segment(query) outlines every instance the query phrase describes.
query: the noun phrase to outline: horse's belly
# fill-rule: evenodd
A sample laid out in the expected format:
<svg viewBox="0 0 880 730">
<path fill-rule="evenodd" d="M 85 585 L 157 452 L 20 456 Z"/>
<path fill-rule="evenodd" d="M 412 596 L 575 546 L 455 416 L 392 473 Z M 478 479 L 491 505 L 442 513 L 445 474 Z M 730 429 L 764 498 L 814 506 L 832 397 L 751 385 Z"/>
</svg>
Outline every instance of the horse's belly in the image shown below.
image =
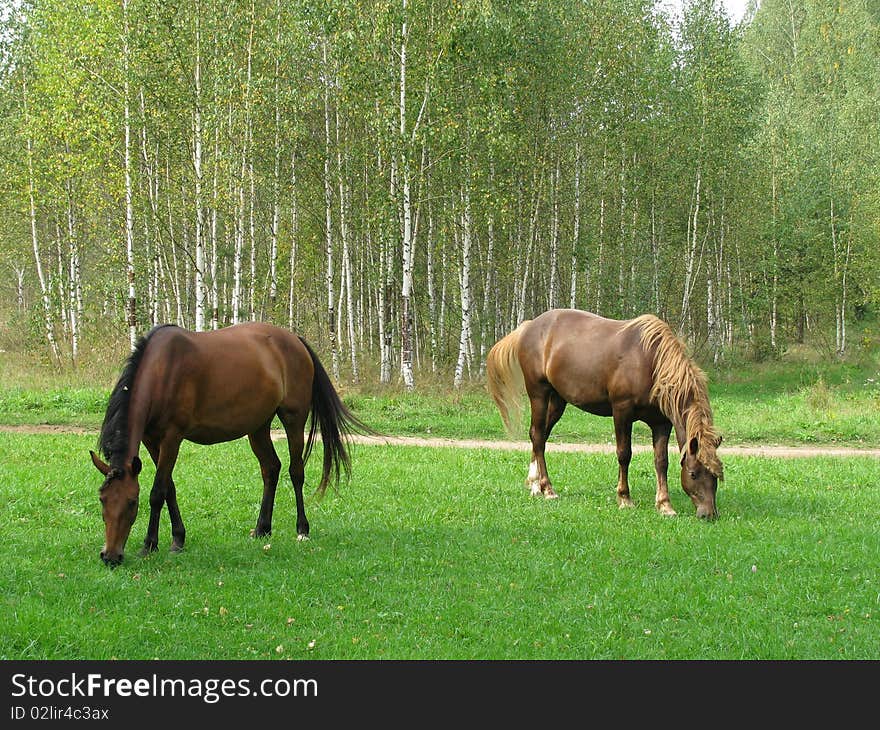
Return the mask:
<svg viewBox="0 0 880 730">
<path fill-rule="evenodd" d="M 186 440 L 202 445 L 207 445 L 234 440 L 246 435 L 250 431 L 243 429 L 238 429 L 201 427 L 188 431 L 185 435 Z"/>
<path fill-rule="evenodd" d="M 602 402 L 600 403 L 587 403 L 583 404 L 577 403 L 572 403 L 579 409 L 594 415 L 608 417 L 612 416 L 612 408 L 610 402 Z"/>
</svg>

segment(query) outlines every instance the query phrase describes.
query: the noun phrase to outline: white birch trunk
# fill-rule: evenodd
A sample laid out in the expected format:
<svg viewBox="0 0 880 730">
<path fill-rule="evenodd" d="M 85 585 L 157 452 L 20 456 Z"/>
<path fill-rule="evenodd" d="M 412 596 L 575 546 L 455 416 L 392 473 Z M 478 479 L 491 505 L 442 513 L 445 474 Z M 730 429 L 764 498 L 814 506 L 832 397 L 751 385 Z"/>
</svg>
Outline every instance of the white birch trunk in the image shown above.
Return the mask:
<svg viewBox="0 0 880 730">
<path fill-rule="evenodd" d="M 604 271 L 605 227 L 605 210 L 606 206 L 605 195 L 605 183 L 607 167 L 607 148 L 603 147 L 603 156 L 601 182 L 601 189 L 599 217 L 598 242 L 597 258 L 595 270 L 596 274 L 595 278 L 596 286 L 594 312 L 602 314 L 601 310 L 604 292 L 603 281 Z"/>
<path fill-rule="evenodd" d="M 580 209 L 581 205 L 580 194 L 580 170 L 581 164 L 579 143 L 576 143 L 575 150 L 574 191 L 574 214 L 572 238 L 571 261 L 571 273 L 569 307 L 573 309 L 577 306 L 578 272 L 579 262 L 580 218 Z"/>
<path fill-rule="evenodd" d="M 82 290 L 80 272 L 79 246 L 77 234 L 76 219 L 72 194 L 71 181 L 67 180 L 67 193 L 68 201 L 67 210 L 69 257 L 68 304 L 71 344 L 71 358 L 74 365 L 78 363 L 79 347 L 79 324 L 82 312 Z"/>
<path fill-rule="evenodd" d="M 412 337 L 413 333 L 413 321 L 411 309 L 413 244 L 412 235 L 412 214 L 410 194 L 410 172 L 406 120 L 406 85 L 408 32 L 407 27 L 407 0 L 402 0 L 403 17 L 402 22 L 400 50 L 399 97 L 399 132 L 400 155 L 399 172 L 401 177 L 402 209 L 403 226 L 402 237 L 401 336 L 401 376 L 407 390 L 413 390 L 414 386 Z"/>
<path fill-rule="evenodd" d="M 214 152 L 212 172 L 212 204 L 210 220 L 211 262 L 210 266 L 211 282 L 211 329 L 216 331 L 219 327 L 219 294 L 217 265 L 218 259 L 217 231 L 219 198 L 218 197 L 220 153 L 219 142 L 219 125 L 215 125 L 214 134 Z"/>
<path fill-rule="evenodd" d="M 244 238 L 245 215 L 244 182 L 246 171 L 246 144 L 242 151 L 241 173 L 237 188 L 237 197 L 235 233 L 235 241 L 233 261 L 232 319 L 232 324 L 237 324 L 241 321 L 242 299 L 242 261 Z"/>
<path fill-rule="evenodd" d="M 775 351 L 777 347 L 777 331 L 778 311 L 777 298 L 778 276 L 778 253 L 779 249 L 777 224 L 778 216 L 778 205 L 776 171 L 775 145 L 774 146 L 771 165 L 771 214 L 772 236 L 772 260 L 771 264 L 772 270 L 770 326 L 770 333 L 771 347 Z"/>
<path fill-rule="evenodd" d="M 275 307 L 277 295 L 277 277 L 278 233 L 280 218 L 280 175 L 281 159 L 280 126 L 280 60 L 279 56 L 281 45 L 281 5 L 280 0 L 276 4 L 276 28 L 274 88 L 274 157 L 273 180 L 273 203 L 270 236 L 269 271 L 269 303 L 271 315 L 274 319 Z"/>
<path fill-rule="evenodd" d="M 692 200 L 692 206 L 688 220 L 688 239 L 685 260 L 685 277 L 681 310 L 681 328 L 688 328 L 690 302 L 692 294 L 693 281 L 695 274 L 695 265 L 698 240 L 699 220 L 701 205 L 701 171 L 697 169 Z"/>
<path fill-rule="evenodd" d="M 32 140 L 29 135 L 26 141 L 28 166 L 29 215 L 32 245 L 35 263 L 42 298 L 45 333 L 55 363 L 60 363 L 60 354 L 54 331 L 49 291 L 43 268 L 39 247 L 35 199 L 35 186 L 33 164 L 33 145 Z M 23 115 L 27 120 L 27 89 L 26 82 L 23 77 L 22 87 L 23 91 Z"/>
<path fill-rule="evenodd" d="M 333 377 L 338 380 L 339 376 L 339 361 L 335 315 L 335 306 L 333 286 L 334 273 L 332 224 L 332 188 L 330 168 L 331 162 L 331 148 L 330 125 L 329 92 L 330 79 L 327 52 L 327 40 L 325 36 L 322 40 L 322 47 L 324 78 L 323 94 L 325 143 L 324 156 L 325 248 L 325 278 L 327 294 L 327 319 L 329 331 Z"/>
<path fill-rule="evenodd" d="M 548 305 L 551 310 L 557 308 L 559 299 L 558 292 L 559 287 L 558 262 L 559 236 L 559 201 L 558 197 L 560 173 L 560 163 L 558 157 L 552 178 L 551 193 L 553 205 L 550 241 L 550 259 L 549 264 L 550 270 L 549 293 Z"/>
<path fill-rule="evenodd" d="M 130 348 L 134 350 L 137 338 L 136 298 L 134 250 L 132 185 L 131 176 L 131 132 L 129 90 L 129 66 L 130 60 L 129 43 L 128 0 L 122 0 L 123 22 L 123 93 L 124 115 L 124 168 L 125 190 L 125 225 L 126 253 L 128 288 L 128 321 Z"/>
<path fill-rule="evenodd" d="M 380 279 L 379 304 L 380 369 L 380 383 L 387 384 L 391 382 L 392 357 L 391 308 L 390 296 L 391 292 L 391 276 L 392 262 L 389 242 L 384 227 L 380 231 Z M 391 159 L 390 198 L 393 202 L 396 198 L 396 158 L 392 155 Z M 382 170 L 382 160 L 379 154 L 377 170 Z"/>
<path fill-rule="evenodd" d="M 295 331 L 295 317 L 296 313 L 295 302 L 295 278 L 297 249 L 298 229 L 299 223 L 298 216 L 297 193 L 296 158 L 296 151 L 291 152 L 291 244 L 289 265 L 290 273 L 288 308 L 288 327 L 291 331 Z"/>
<path fill-rule="evenodd" d="M 433 228 L 433 214 L 430 205 L 428 211 L 428 229 L 426 243 L 427 288 L 429 320 L 428 324 L 431 365 L 432 374 L 437 372 L 437 336 L 435 279 L 433 245 L 434 247 Z"/>
<path fill-rule="evenodd" d="M 345 291 L 346 326 L 349 354 L 353 382 L 358 384 L 359 378 L 357 356 L 357 347 L 355 335 L 355 315 L 353 305 L 351 251 L 347 212 L 348 200 L 345 165 L 342 153 L 342 143 L 340 139 L 340 125 L 338 105 L 335 110 L 337 162 L 337 179 L 339 198 L 339 217 L 340 235 L 342 247 L 342 273 L 340 289 Z M 340 294 L 339 316 L 341 320 L 342 304 L 343 299 Z M 341 331 L 341 322 L 337 321 L 337 331 Z M 339 83 L 337 74 L 337 87 Z"/>
<path fill-rule="evenodd" d="M 193 155 L 195 198 L 195 269 L 194 273 L 195 281 L 195 330 L 199 332 L 205 329 L 205 314 L 206 294 L 204 281 L 205 263 L 205 254 L 203 230 L 202 171 L 202 127 L 201 40 L 201 15 L 200 2 L 197 0 L 195 11 L 195 47 L 194 70 L 195 103 L 193 118 L 193 132 L 194 138 Z"/>
<path fill-rule="evenodd" d="M 458 358 L 455 370 L 453 384 L 455 388 L 459 388 L 463 381 L 465 368 L 469 367 L 471 356 L 471 311 L 470 278 L 471 216 L 469 191 L 465 188 L 462 192 L 462 200 L 463 204 L 461 242 L 462 240 L 461 266 L 459 279 L 460 285 L 461 307 L 461 321 Z M 465 187 L 470 182 L 466 178 Z"/>
<path fill-rule="evenodd" d="M 656 222 L 656 190 L 652 190 L 651 205 L 651 240 L 652 262 L 652 292 L 654 312 L 659 315 L 660 302 L 659 289 L 659 271 L 660 267 L 659 244 L 659 240 Z"/>
</svg>

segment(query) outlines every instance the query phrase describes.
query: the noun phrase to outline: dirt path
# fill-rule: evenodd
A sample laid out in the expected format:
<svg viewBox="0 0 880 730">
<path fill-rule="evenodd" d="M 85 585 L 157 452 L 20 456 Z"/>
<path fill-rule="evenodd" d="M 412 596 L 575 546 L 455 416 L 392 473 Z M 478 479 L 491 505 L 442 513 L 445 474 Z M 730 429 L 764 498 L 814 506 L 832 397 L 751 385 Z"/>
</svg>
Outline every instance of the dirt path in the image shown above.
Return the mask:
<svg viewBox="0 0 880 730">
<path fill-rule="evenodd" d="M 880 448 L 857 448 L 814 446 L 748 445 L 730 445 L 724 444 L 719 451 L 724 455 L 787 458 L 826 456 L 864 456 L 880 458 Z M 389 436 L 377 437 L 356 435 L 352 439 L 355 443 L 367 445 L 388 445 L 528 451 L 530 447 L 528 440 L 518 441 L 433 438 L 406 436 Z M 0 425 L 0 432 L 31 434 L 58 434 L 97 435 L 96 429 L 58 425 Z M 597 444 L 551 442 L 547 443 L 547 451 L 561 453 L 614 453 L 613 443 Z M 651 451 L 651 446 L 643 444 L 633 444 L 633 453 Z M 273 440 L 285 439 L 284 431 L 272 431 Z"/>
</svg>

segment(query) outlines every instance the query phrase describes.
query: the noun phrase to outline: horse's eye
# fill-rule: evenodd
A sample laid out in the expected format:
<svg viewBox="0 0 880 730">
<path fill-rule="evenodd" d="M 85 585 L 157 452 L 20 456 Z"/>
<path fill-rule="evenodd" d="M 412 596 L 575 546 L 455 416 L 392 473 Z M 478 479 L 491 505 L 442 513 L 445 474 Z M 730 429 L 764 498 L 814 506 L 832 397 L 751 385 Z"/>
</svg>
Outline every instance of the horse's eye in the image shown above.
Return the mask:
<svg viewBox="0 0 880 730">
<path fill-rule="evenodd" d="M 690 470 L 689 475 L 691 479 L 696 479 L 697 477 L 697 475 L 695 471 L 691 471 Z"/>
<path fill-rule="evenodd" d="M 128 505 L 129 509 L 132 509 L 136 507 L 138 503 L 138 499 L 131 499 L 128 501 Z"/>
</svg>

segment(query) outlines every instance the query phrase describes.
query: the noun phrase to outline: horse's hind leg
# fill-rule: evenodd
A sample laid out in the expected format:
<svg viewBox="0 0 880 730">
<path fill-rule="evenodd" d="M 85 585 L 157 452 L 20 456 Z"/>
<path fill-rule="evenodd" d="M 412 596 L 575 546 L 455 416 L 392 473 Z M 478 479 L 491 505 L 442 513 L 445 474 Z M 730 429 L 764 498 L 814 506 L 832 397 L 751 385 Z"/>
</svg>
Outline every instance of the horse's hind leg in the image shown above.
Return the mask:
<svg viewBox="0 0 880 730">
<path fill-rule="evenodd" d="M 270 430 L 271 420 L 262 427 L 247 436 L 253 453 L 259 461 L 263 483 L 263 495 L 260 510 L 255 528 L 251 534 L 255 537 L 263 537 L 271 534 L 272 526 L 272 519 L 277 485 L 281 468 L 281 464 L 271 440 Z"/>
<path fill-rule="evenodd" d="M 566 403 L 554 390 L 547 388 L 544 392 L 534 395 L 530 394 L 531 414 L 531 422 L 529 434 L 532 445 L 532 454 L 527 481 L 532 495 L 544 494 L 545 498 L 550 499 L 558 497 L 557 493 L 553 490 L 549 477 L 545 459 L 545 452 L 546 442 L 552 429 L 564 412 Z"/>
<path fill-rule="evenodd" d="M 309 525 L 305 512 L 303 495 L 304 475 L 304 463 L 303 459 L 304 445 L 304 432 L 306 417 L 293 412 L 285 411 L 279 411 L 278 415 L 286 431 L 288 442 L 290 462 L 289 473 L 294 489 L 297 513 L 297 540 L 309 540 Z"/>
</svg>

